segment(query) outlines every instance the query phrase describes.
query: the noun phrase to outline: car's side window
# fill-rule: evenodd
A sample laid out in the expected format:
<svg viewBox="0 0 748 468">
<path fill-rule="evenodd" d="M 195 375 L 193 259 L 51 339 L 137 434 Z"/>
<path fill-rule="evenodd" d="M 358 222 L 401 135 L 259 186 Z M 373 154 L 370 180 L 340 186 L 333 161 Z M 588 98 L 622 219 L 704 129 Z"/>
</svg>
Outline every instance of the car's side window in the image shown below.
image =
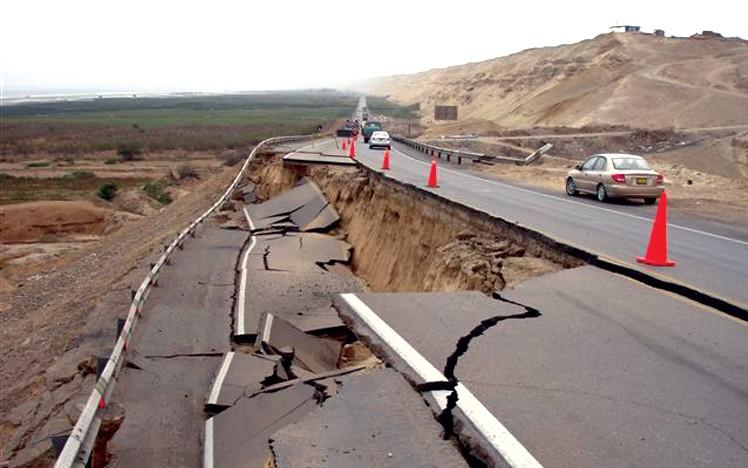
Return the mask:
<svg viewBox="0 0 748 468">
<path fill-rule="evenodd" d="M 592 168 L 595 164 L 598 159 L 601 159 L 597 157 L 593 157 L 589 159 L 582 165 L 581 170 L 586 171 L 592 170 Z"/>
<path fill-rule="evenodd" d="M 596 162 L 594 166 L 593 170 L 597 171 L 601 171 L 604 170 L 607 164 L 607 161 L 605 157 L 599 157 Z"/>
</svg>

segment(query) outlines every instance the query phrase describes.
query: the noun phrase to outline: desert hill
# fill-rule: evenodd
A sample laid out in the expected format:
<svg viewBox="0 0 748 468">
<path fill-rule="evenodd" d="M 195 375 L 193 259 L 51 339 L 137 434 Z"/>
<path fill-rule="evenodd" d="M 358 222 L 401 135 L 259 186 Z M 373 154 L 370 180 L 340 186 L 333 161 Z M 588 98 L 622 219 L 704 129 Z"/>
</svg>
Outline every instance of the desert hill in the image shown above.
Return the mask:
<svg viewBox="0 0 748 468">
<path fill-rule="evenodd" d="M 459 120 L 486 121 L 505 127 L 561 126 L 620 125 L 641 128 L 683 128 L 748 125 L 748 40 L 698 35 L 689 38 L 669 38 L 640 33 L 607 33 L 575 44 L 526 50 L 515 54 L 490 60 L 411 74 L 370 79 L 358 87 L 369 94 L 388 96 L 394 101 L 405 104 L 420 103 L 423 120 L 433 118 L 434 104 L 459 105 Z"/>
</svg>

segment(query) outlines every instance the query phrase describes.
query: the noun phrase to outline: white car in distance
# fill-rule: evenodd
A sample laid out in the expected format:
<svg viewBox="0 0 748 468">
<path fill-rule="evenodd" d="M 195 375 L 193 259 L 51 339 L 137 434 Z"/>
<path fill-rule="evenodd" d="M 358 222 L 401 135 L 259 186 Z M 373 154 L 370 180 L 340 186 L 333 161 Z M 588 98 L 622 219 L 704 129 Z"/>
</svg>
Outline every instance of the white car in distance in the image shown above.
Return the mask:
<svg viewBox="0 0 748 468">
<path fill-rule="evenodd" d="M 369 148 L 381 147 L 385 147 L 389 149 L 391 147 L 390 138 L 389 134 L 384 131 L 375 131 L 371 136 L 369 140 Z"/>
</svg>

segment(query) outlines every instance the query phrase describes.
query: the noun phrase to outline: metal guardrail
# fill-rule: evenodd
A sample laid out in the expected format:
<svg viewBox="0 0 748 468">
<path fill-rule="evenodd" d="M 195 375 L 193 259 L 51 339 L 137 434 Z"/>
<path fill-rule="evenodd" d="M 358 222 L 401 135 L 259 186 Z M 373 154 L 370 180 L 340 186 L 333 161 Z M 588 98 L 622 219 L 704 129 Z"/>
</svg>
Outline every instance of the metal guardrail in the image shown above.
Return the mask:
<svg viewBox="0 0 748 468">
<path fill-rule="evenodd" d="M 525 158 L 517 158 L 479 153 L 451 148 L 445 148 L 398 136 L 392 136 L 392 139 L 411 147 L 417 150 L 440 159 L 443 155 L 449 163 L 455 157 L 458 164 L 462 163 L 463 159 L 468 159 L 474 162 L 494 162 L 513 163 L 519 165 L 528 165 L 535 161 L 553 146 L 551 143 L 547 143 L 542 147 Z"/>
<path fill-rule="evenodd" d="M 237 188 L 249 165 L 258 152 L 264 145 L 312 139 L 328 134 L 275 137 L 264 140 L 253 149 L 245 161 L 236 177 L 218 201 L 177 235 L 148 273 L 133 296 L 128 315 L 119 335 L 113 350 L 60 454 L 55 463 L 55 468 L 85 467 L 89 459 L 105 412 L 118 376 L 124 362 L 124 354 L 132 337 L 135 325 L 141 313 L 145 301 L 152 287 L 156 285 L 161 268 L 167 264 L 172 253 L 177 249 L 181 249 L 187 236 L 194 235 L 195 229 L 232 196 L 233 191 Z"/>
</svg>

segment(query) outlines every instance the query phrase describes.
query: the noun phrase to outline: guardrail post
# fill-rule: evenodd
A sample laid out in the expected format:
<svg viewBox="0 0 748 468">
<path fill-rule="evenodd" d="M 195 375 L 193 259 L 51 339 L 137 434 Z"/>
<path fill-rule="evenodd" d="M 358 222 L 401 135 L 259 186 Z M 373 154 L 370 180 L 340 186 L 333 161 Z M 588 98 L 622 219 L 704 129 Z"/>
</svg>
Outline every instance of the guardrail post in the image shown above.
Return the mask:
<svg viewBox="0 0 748 468">
<path fill-rule="evenodd" d="M 115 343 L 121 334 L 123 329 L 126 322 L 126 319 L 118 318 L 117 321 L 116 330 Z"/>
<path fill-rule="evenodd" d="M 97 356 L 96 371 L 96 379 L 98 380 L 103 372 L 109 360 L 109 357 L 105 357 Z"/>
<path fill-rule="evenodd" d="M 50 441 L 55 454 L 55 458 L 59 457 L 72 431 L 65 431 L 67 432 L 55 435 L 50 436 Z"/>
</svg>

